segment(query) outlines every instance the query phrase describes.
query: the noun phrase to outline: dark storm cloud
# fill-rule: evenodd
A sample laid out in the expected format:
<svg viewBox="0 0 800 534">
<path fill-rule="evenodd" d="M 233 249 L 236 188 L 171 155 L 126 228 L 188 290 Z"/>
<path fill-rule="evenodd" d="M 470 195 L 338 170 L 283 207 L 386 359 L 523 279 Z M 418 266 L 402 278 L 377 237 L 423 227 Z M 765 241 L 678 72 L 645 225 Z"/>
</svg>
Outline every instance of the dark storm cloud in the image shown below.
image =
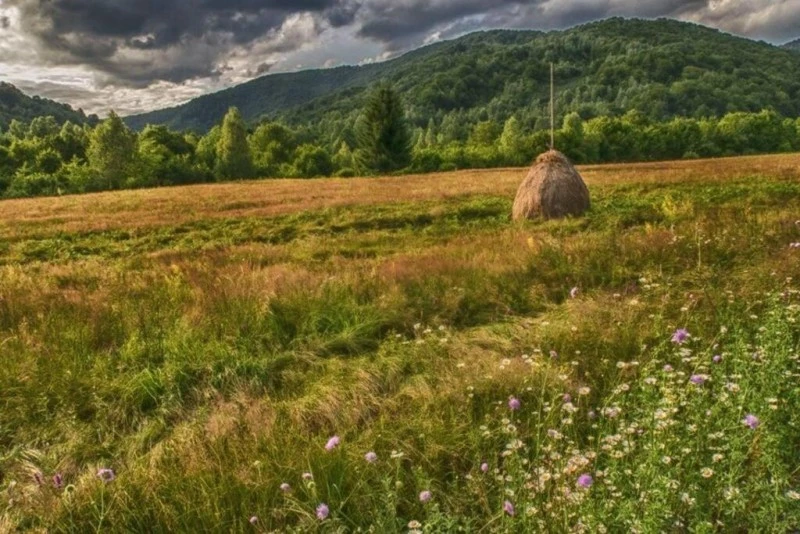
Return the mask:
<svg viewBox="0 0 800 534">
<path fill-rule="evenodd" d="M 693 12 L 708 6 L 710 0 L 651 0 L 647 1 L 625 0 L 574 0 L 570 1 L 536 0 L 376 0 L 365 5 L 361 12 L 359 36 L 386 43 L 391 48 L 402 47 L 416 36 L 422 35 L 443 26 L 466 29 L 474 29 L 490 27 L 531 27 L 539 29 L 561 28 L 615 15 L 650 17 L 673 16 Z"/>
<path fill-rule="evenodd" d="M 352 19 L 354 11 L 340 0 L 8 0 L 7 5 L 19 8 L 22 31 L 36 38 L 42 57 L 51 64 L 79 64 L 93 67 L 119 81 L 136 85 L 158 80 L 177 82 L 196 77 L 214 75 L 217 63 L 233 46 L 246 46 L 277 31 L 293 14 L 310 13 L 322 19 L 329 13 L 333 23 L 340 24 Z M 305 43 L 296 37 L 287 39 L 274 47 L 275 52 L 294 50 Z"/>
</svg>

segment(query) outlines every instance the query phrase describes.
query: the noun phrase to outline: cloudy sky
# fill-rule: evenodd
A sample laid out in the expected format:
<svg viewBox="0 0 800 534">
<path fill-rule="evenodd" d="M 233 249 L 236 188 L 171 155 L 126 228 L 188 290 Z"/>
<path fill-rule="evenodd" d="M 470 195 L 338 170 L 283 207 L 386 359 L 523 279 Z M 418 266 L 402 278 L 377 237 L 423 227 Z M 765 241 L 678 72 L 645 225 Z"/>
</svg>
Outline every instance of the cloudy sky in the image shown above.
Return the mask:
<svg viewBox="0 0 800 534">
<path fill-rule="evenodd" d="M 172 105 L 268 73 L 381 60 L 426 43 L 485 28 L 558 29 L 611 16 L 668 17 L 697 22 L 742 35 L 780 44 L 800 36 L 800 0 L 0 0 L 0 80 L 12 82 L 26 92 L 62 101 L 104 116 L 111 107 L 123 115 Z"/>
</svg>

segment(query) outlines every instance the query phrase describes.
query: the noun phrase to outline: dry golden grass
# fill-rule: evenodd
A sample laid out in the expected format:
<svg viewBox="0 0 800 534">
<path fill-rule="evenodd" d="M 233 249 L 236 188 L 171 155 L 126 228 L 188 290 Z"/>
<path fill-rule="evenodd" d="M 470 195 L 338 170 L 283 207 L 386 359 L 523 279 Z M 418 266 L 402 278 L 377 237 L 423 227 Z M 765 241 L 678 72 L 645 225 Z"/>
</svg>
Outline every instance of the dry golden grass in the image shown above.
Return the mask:
<svg viewBox="0 0 800 534">
<path fill-rule="evenodd" d="M 102 193 L 54 198 L 8 200 L 0 202 L 0 235 L 10 238 L 46 232 L 79 232 L 115 229 L 131 229 L 179 224 L 213 218 L 253 216 L 270 216 L 333 207 L 419 201 L 432 201 L 467 195 L 490 194 L 513 196 L 527 169 L 492 169 L 396 177 L 306 180 L 293 179 L 244 182 Z M 776 155 L 656 163 L 597 165 L 578 167 L 589 187 L 625 183 L 717 182 L 765 174 L 793 179 L 800 177 L 800 154 Z"/>
</svg>

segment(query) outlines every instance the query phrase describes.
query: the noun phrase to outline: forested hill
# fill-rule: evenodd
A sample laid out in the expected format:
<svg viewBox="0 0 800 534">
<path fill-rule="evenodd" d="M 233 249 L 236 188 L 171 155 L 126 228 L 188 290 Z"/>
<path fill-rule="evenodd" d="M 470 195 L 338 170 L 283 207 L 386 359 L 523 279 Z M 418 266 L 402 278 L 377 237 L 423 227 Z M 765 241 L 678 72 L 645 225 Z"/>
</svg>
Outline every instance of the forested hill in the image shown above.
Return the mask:
<svg viewBox="0 0 800 534">
<path fill-rule="evenodd" d="M 6 130 L 13 119 L 26 123 L 37 117 L 44 116 L 52 116 L 60 124 L 69 121 L 76 123 L 96 122 L 96 117 L 87 117 L 82 111 L 73 109 L 68 105 L 35 96 L 31 97 L 26 95 L 13 85 L 0 81 L 0 130 Z"/>
<path fill-rule="evenodd" d="M 357 118 L 366 87 L 379 80 L 390 80 L 403 95 L 412 124 L 424 127 L 431 118 L 438 124 L 472 124 L 488 120 L 501 122 L 514 114 L 526 127 L 542 127 L 547 119 L 549 61 L 555 61 L 560 116 L 575 110 L 585 118 L 601 115 L 620 115 L 635 109 L 658 121 L 674 116 L 719 116 L 731 111 L 755 111 L 770 107 L 787 116 L 800 116 L 800 55 L 776 46 L 737 37 L 694 24 L 665 19 L 653 21 L 614 18 L 557 32 L 510 31 L 502 30 L 475 33 L 418 50 L 394 60 L 371 65 L 266 76 L 219 93 L 201 97 L 179 107 L 127 118 L 128 124 L 139 129 L 147 123 L 166 124 L 174 128 L 206 131 L 220 120 L 228 106 L 238 106 L 248 121 L 275 117 L 295 125 L 307 125 L 319 131 L 349 129 Z"/>
</svg>

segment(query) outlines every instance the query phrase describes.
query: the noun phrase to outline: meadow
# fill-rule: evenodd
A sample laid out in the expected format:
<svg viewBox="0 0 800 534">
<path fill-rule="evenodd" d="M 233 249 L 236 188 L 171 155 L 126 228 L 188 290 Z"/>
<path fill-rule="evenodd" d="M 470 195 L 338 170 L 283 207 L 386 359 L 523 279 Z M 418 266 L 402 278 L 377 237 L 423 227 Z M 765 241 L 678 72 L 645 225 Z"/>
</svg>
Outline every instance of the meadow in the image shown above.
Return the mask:
<svg viewBox="0 0 800 534">
<path fill-rule="evenodd" d="M 510 208 L 524 169 L 470 171 L 401 177 L 243 182 L 0 202 L 0 532 L 794 532 L 800 524 L 800 154 L 579 168 L 592 193 L 592 210 L 581 219 L 513 224 Z"/>
</svg>

